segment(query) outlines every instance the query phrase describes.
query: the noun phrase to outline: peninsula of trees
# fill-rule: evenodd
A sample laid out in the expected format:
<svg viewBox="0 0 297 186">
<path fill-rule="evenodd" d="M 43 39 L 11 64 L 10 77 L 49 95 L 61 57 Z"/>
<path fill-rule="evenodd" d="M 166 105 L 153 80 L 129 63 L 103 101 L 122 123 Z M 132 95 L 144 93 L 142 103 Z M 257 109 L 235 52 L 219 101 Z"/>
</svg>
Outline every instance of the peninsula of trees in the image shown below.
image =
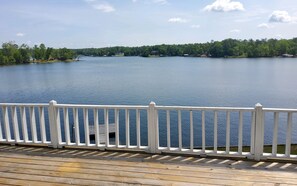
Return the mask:
<svg viewBox="0 0 297 186">
<path fill-rule="evenodd" d="M 205 43 L 186 44 L 172 45 L 158 45 L 152 46 L 130 47 L 123 47 L 119 46 L 115 47 L 99 48 L 93 48 L 77 49 L 73 50 L 79 55 L 92 56 L 141 56 L 145 57 L 154 56 L 179 56 L 208 57 L 225 57 L 248 58 L 265 57 L 288 56 L 292 57 L 297 55 L 297 38 L 292 39 L 283 39 L 279 40 L 275 39 L 250 40 L 246 40 L 226 39 L 222 41 L 213 41 Z"/>
<path fill-rule="evenodd" d="M 32 48 L 24 44 L 23 44 L 19 46 L 13 42 L 2 43 L 2 49 L 0 49 L 0 65 L 24 64 L 26 63 L 35 62 L 44 62 L 61 61 L 74 60 L 76 57 L 76 53 L 72 50 L 65 48 L 58 49 L 54 49 L 49 47 L 46 47 L 43 43 L 38 46 L 36 45 Z"/>
</svg>

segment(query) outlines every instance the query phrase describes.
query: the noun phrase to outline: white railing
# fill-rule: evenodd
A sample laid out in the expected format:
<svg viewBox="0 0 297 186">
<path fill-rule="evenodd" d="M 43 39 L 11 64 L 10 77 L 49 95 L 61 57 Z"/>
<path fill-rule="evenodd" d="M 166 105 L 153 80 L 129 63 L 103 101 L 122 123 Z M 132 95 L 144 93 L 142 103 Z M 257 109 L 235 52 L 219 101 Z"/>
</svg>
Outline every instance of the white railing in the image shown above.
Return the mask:
<svg viewBox="0 0 297 186">
<path fill-rule="evenodd" d="M 37 144 L 46 145 L 56 148 L 68 146 L 104 149 L 118 149 L 144 151 L 150 153 L 170 153 L 220 156 L 235 157 L 233 156 L 245 157 L 257 160 L 268 158 L 276 158 L 297 159 L 297 154 L 292 153 L 292 135 L 296 135 L 293 129 L 293 116 L 297 111 L 297 109 L 284 109 L 264 108 L 259 103 L 253 108 L 221 107 L 158 106 L 153 102 L 146 106 L 89 105 L 60 104 L 53 100 L 48 104 L 22 104 L 0 103 L 0 143 L 21 144 Z M 268 145 L 264 144 L 264 135 L 272 136 L 271 149 L 269 153 L 263 149 Z M 280 128 L 280 114 L 286 114 L 286 118 L 282 117 L 281 123 L 286 119 L 286 129 Z M 273 113 L 273 122 L 265 125 L 266 119 L 265 115 Z M 285 133 L 285 144 L 278 143 L 280 132 Z M 273 128 L 271 135 L 267 127 Z M 94 135 L 94 141 L 89 137 Z M 111 127 L 114 131 L 111 135 Z M 282 152 L 279 148 L 284 148 Z M 114 134 L 114 138 L 110 137 Z"/>
</svg>

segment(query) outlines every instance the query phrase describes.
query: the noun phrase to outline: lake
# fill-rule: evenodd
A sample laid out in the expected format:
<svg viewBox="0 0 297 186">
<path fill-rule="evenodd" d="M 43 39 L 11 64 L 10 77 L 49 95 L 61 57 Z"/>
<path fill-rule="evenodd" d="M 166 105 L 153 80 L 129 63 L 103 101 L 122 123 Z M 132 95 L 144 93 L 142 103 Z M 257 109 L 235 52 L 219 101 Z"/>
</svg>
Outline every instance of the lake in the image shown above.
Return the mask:
<svg viewBox="0 0 297 186">
<path fill-rule="evenodd" d="M 270 58 L 248 59 L 225 59 L 178 57 L 148 58 L 136 57 L 82 57 L 79 62 L 20 65 L 0 67 L 0 102 L 27 103 L 47 103 L 51 100 L 55 100 L 60 103 L 105 104 L 119 104 L 148 105 L 152 100 L 158 105 L 217 106 L 229 106 L 252 107 L 257 103 L 261 103 L 265 107 L 274 107 L 297 108 L 297 58 Z M 297 143 L 297 136 L 296 115 L 293 119 L 293 142 Z M 265 143 L 271 143 L 272 135 L 265 135 Z M 279 132 L 284 132 L 286 124 L 282 124 L 283 129 Z M 280 137 L 279 141 L 284 143 L 284 137 Z M 250 142 L 244 139 L 244 145 Z M 231 143 L 237 140 L 231 138 Z"/>
</svg>

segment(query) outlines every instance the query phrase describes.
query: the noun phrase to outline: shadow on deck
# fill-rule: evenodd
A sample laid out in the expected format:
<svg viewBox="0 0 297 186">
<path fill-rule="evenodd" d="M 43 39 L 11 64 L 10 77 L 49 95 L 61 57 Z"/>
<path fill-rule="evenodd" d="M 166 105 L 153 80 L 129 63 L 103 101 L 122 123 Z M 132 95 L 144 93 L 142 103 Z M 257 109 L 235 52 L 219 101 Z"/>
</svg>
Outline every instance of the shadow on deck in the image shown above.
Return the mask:
<svg viewBox="0 0 297 186">
<path fill-rule="evenodd" d="M 154 155 L 145 153 L 129 152 L 102 151 L 78 149 L 53 149 L 45 147 L 20 146 L 0 145 L 0 184 L 19 185 L 27 184 L 36 185 L 65 185 L 69 184 L 80 185 L 111 185 L 134 184 L 163 185 L 199 185 L 203 184 L 212 185 L 241 185 L 267 184 L 269 185 L 282 184 L 297 185 L 297 162 L 284 163 L 278 162 L 258 162 L 242 160 L 226 159 L 206 158 L 191 156 L 183 156 L 158 154 Z"/>
</svg>

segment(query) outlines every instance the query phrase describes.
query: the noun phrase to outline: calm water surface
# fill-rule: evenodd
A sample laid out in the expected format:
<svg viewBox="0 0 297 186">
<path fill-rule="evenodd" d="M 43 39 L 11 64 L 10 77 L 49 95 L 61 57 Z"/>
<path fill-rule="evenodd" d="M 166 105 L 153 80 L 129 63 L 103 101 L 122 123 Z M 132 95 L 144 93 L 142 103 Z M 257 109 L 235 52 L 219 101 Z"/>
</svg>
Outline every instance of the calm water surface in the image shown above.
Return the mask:
<svg viewBox="0 0 297 186">
<path fill-rule="evenodd" d="M 0 67 L 0 102 L 41 103 L 46 103 L 53 99 L 60 103 L 108 104 L 137 104 L 146 105 L 153 101 L 160 105 L 182 105 L 205 106 L 243 106 L 252 107 L 259 102 L 265 107 L 282 107 L 297 108 L 297 59 L 272 58 L 252 59 L 219 59 L 174 57 L 154 58 L 128 57 L 82 57 L 80 62 L 66 63 L 37 64 Z M 293 117 L 294 126 L 293 141 L 297 139 L 297 117 Z M 271 140 L 271 135 L 266 134 L 265 139 L 268 144 Z M 244 143 L 248 143 L 248 139 L 244 139 Z M 283 141 L 284 136 L 278 140 Z M 236 137 L 230 141 L 236 141 Z M 221 133 L 224 133 L 223 127 Z M 285 129 L 281 130 L 283 134 Z"/>
</svg>

